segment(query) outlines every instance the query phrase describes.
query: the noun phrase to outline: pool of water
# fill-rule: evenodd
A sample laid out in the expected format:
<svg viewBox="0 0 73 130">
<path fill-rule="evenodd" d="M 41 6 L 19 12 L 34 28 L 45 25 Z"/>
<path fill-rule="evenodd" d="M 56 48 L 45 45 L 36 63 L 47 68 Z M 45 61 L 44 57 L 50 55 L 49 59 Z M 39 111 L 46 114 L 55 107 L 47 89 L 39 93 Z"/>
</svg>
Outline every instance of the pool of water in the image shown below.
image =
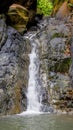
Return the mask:
<svg viewBox="0 0 73 130">
<path fill-rule="evenodd" d="M 4 117 L 0 117 L 0 130 L 73 130 L 73 116 L 65 115 L 58 115 L 42 114 L 41 115 L 39 114 L 37 115 L 31 115 L 17 116 L 19 115 Z"/>
</svg>

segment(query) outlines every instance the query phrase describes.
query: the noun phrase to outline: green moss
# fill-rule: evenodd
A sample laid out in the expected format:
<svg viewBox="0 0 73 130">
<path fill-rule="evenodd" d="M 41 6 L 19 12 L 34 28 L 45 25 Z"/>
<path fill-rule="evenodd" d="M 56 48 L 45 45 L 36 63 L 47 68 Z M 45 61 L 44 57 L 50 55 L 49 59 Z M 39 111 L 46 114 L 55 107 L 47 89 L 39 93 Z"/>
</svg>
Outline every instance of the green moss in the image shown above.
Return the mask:
<svg viewBox="0 0 73 130">
<path fill-rule="evenodd" d="M 68 6 L 73 7 L 73 4 L 72 3 L 68 3 Z"/>
<path fill-rule="evenodd" d="M 47 16 L 50 15 L 53 7 L 52 2 L 49 1 L 51 0 L 38 0 L 37 2 L 37 6 L 38 10 L 42 10 L 40 11 L 43 15 Z"/>
<path fill-rule="evenodd" d="M 64 62 L 58 63 L 56 64 L 55 69 L 56 71 L 63 72 L 64 73 L 69 71 L 69 69 L 71 62 L 71 58 L 67 58 L 62 61 Z"/>
<path fill-rule="evenodd" d="M 10 112 L 10 114 L 15 114 L 20 113 L 21 109 L 21 102 L 20 104 L 21 96 L 21 85 L 19 81 L 18 81 L 15 86 L 14 89 L 14 104 Z"/>
<path fill-rule="evenodd" d="M 56 72 L 66 73 L 64 72 L 68 73 L 70 65 L 71 65 L 71 58 L 67 58 L 63 60 L 59 62 L 59 61 L 53 66 L 50 67 L 51 72 L 52 70 Z"/>
<path fill-rule="evenodd" d="M 60 33 L 54 33 L 52 37 L 52 39 L 59 37 L 64 37 L 64 34 Z"/>
</svg>

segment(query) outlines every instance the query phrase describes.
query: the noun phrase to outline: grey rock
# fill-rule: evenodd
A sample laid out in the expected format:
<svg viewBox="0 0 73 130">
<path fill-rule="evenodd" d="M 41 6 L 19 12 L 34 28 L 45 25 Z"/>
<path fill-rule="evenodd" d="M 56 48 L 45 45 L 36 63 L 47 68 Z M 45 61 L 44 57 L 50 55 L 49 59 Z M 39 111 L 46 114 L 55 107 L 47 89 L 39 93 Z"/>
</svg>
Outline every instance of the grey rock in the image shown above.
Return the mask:
<svg viewBox="0 0 73 130">
<path fill-rule="evenodd" d="M 18 113 L 26 109 L 26 98 L 23 93 L 22 95 L 22 90 L 27 87 L 28 75 L 28 69 L 29 61 L 28 54 L 29 54 L 31 49 L 30 48 L 30 44 L 29 40 L 23 39 L 21 35 L 14 29 L 11 27 L 6 27 L 6 25 L 4 21 L 4 19 L 0 20 L 1 23 L 3 21 L 4 24 L 5 25 L 0 27 L 2 31 L 0 32 L 3 33 L 1 36 L 2 37 L 1 39 L 5 36 L 3 35 L 7 36 L 6 42 L 4 39 L 4 44 L 1 40 L 0 45 L 1 43 L 0 57 L 0 98 L 0 114 L 4 114 L 3 115 L 7 114 L 11 114 Z M 24 102 L 22 101 L 23 99 L 24 101 Z M 3 32 L 4 30 L 4 33 Z"/>
<path fill-rule="evenodd" d="M 5 44 L 7 38 L 6 29 L 6 25 L 5 21 L 6 23 L 5 19 L 5 15 L 0 15 L 0 49 L 1 51 L 1 47 Z"/>
</svg>

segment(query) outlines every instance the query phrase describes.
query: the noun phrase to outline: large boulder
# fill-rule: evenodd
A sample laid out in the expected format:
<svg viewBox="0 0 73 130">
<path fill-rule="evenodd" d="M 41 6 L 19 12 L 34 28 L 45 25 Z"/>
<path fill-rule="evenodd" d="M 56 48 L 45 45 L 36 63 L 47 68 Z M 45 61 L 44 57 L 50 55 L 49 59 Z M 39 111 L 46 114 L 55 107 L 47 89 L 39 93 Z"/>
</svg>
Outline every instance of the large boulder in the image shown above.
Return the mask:
<svg viewBox="0 0 73 130">
<path fill-rule="evenodd" d="M 9 24 L 15 28 L 20 32 L 24 32 L 26 29 L 27 24 L 29 19 L 29 11 L 25 8 L 22 6 L 18 4 L 14 4 L 10 6 L 7 14 L 8 18 L 8 20 Z"/>
<path fill-rule="evenodd" d="M 0 14 L 3 13 L 5 13 L 7 17 L 7 23 L 14 27 L 16 29 L 20 32 L 22 32 L 26 30 L 26 26 L 29 26 L 29 28 L 34 21 L 34 19 L 36 12 L 37 0 L 30 0 L 32 1 L 28 0 L 27 1 L 25 0 L 7 0 L 3 2 L 1 0 L 0 5 Z"/>
<path fill-rule="evenodd" d="M 20 4 L 21 5 L 27 9 L 29 13 L 29 17 L 27 18 L 29 18 L 27 26 L 29 27 L 34 23 L 35 13 L 36 15 L 37 4 L 37 0 L 15 0 L 15 2 L 13 3 Z"/>
</svg>

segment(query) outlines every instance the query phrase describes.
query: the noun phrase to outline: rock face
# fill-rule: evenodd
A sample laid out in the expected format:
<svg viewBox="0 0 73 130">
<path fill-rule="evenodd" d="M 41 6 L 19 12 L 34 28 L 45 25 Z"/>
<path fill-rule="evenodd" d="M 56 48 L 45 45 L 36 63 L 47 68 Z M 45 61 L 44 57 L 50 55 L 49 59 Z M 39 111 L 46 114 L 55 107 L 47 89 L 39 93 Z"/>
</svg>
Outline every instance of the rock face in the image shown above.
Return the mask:
<svg viewBox="0 0 73 130">
<path fill-rule="evenodd" d="M 29 62 L 28 53 L 30 53 L 30 45 L 28 40 L 24 40 L 20 34 L 15 30 L 11 27 L 7 27 L 5 23 L 5 19 L 4 16 L 1 16 L 0 20 L 1 24 L 0 28 L 1 32 L 0 37 L 0 45 L 1 43 L 0 50 L 0 114 L 4 114 L 2 115 L 9 114 L 18 113 L 26 109 L 26 90 L 28 78 L 28 68 Z"/>
<path fill-rule="evenodd" d="M 71 85 L 69 84 L 71 83 L 69 75 L 72 73 L 72 67 L 70 72 L 69 70 L 72 62 L 71 61 L 71 53 L 70 48 L 72 35 L 71 28 L 72 25 L 71 24 L 66 21 L 62 20 L 61 21 L 54 18 L 46 18 L 45 20 L 44 18 L 41 24 L 44 27 L 40 26 L 41 30 L 38 34 L 37 32 L 36 38 L 35 38 L 38 44 L 40 44 L 39 49 L 40 47 L 40 74 L 42 85 L 42 86 L 46 88 L 48 94 L 48 98 L 45 100 L 45 96 L 41 95 L 44 97 L 42 99 L 43 104 L 44 104 L 43 100 L 44 101 L 46 101 L 45 104 L 47 105 L 47 103 L 52 105 L 53 106 L 57 109 L 56 103 L 59 102 L 59 105 L 61 105 L 60 95 L 62 95 L 64 90 L 65 90 L 66 94 L 68 90 L 66 89 L 70 89 Z M 68 101 L 65 107 L 67 108 Z M 52 111 L 52 110 L 53 109 L 49 110 Z M 72 74 L 71 76 L 73 77 Z M 68 25 L 70 24 L 70 26 Z M 50 105 L 49 107 L 51 107 Z M 65 109 L 67 110 L 69 109 Z M 73 78 L 72 79 L 73 81 Z"/>
<path fill-rule="evenodd" d="M 26 39 L 21 36 L 15 29 L 10 26 L 6 25 L 6 21 L 7 15 L 1 14 L 0 17 L 0 115 L 10 114 L 19 113 L 24 110 L 26 109 L 26 91 L 28 79 L 28 71 L 29 59 L 28 54 L 29 54 L 31 49 L 29 40 Z M 5 13 L 8 11 L 9 19 L 8 17 L 9 22 L 11 19 L 12 24 L 16 26 L 13 26 L 20 32 L 22 32 L 24 29 L 28 21 L 30 21 L 29 18 L 31 19 L 33 19 L 34 16 L 36 11 L 36 4 L 35 6 L 36 0 L 30 1 L 29 0 L 24 2 L 22 1 L 8 1 L 2 2 L 1 0 L 0 7 L 0 13 Z M 27 5 L 27 8 L 25 8 L 24 5 Z M 33 5 L 33 8 L 29 7 Z M 33 11 L 29 11 L 29 9 L 31 10 Z M 9 12 L 8 9 L 8 7 L 9 8 Z M 17 19 L 17 20 L 15 19 L 16 17 Z M 12 4 L 15 3 L 17 4 Z M 33 14 L 31 13 L 34 12 Z M 28 15 L 31 14 L 30 16 Z M 21 6 L 22 4 L 23 6 Z M 25 12 L 25 16 L 24 14 Z M 14 16 L 15 14 L 15 18 Z M 28 4 L 25 4 L 26 3 Z M 31 18 L 30 17 L 31 15 Z M 18 25 L 20 26 L 17 26 Z"/>
<path fill-rule="evenodd" d="M 73 88 L 73 25 L 72 28 L 71 27 L 72 31 L 72 32 L 71 45 L 71 56 L 72 64 L 71 64 L 69 72 L 70 76 L 70 79 L 71 83 L 70 81 L 72 90 Z"/>
<path fill-rule="evenodd" d="M 54 104 L 57 106 L 57 108 L 63 110 L 61 111 L 65 111 L 68 112 L 73 111 L 73 89 L 69 88 L 66 89 L 68 90 L 62 90 L 64 91 L 60 94 L 59 99 L 59 101 Z"/>
<path fill-rule="evenodd" d="M 41 21 L 40 26 L 38 23 L 38 27 L 41 29 L 38 29 L 37 34 L 36 31 L 31 31 L 34 33 L 36 33 L 34 37 L 34 41 L 37 42 L 39 50 L 40 62 L 40 72 L 41 86 L 42 86 L 40 94 L 42 105 L 41 109 L 45 112 L 48 111 L 53 112 L 53 107 L 57 109 L 61 108 L 57 106 L 58 101 L 60 107 L 62 103 L 61 95 L 63 95 L 64 89 L 67 94 L 69 88 L 70 89 L 71 87 L 71 82 L 73 79 L 72 77 L 71 81 L 69 75 L 73 76 L 71 74 L 72 70 L 71 65 L 72 64 L 71 59 L 71 50 L 70 52 L 71 45 L 72 33 L 71 31 L 72 23 L 69 23 L 69 18 L 68 21 L 61 20 L 54 18 L 45 18 Z M 66 106 L 67 109 L 64 109 L 68 111 L 68 103 L 67 101 Z M 71 69 L 71 71 L 70 72 L 70 67 Z M 65 103 L 65 101 L 62 102 Z M 71 100 L 67 100 L 69 101 Z M 71 99 L 72 101 L 72 98 Z"/>
<path fill-rule="evenodd" d="M 0 49 L 1 51 L 1 47 L 4 45 L 2 44 L 5 44 L 7 37 L 6 30 L 5 17 L 4 15 L 0 15 Z"/>
</svg>

